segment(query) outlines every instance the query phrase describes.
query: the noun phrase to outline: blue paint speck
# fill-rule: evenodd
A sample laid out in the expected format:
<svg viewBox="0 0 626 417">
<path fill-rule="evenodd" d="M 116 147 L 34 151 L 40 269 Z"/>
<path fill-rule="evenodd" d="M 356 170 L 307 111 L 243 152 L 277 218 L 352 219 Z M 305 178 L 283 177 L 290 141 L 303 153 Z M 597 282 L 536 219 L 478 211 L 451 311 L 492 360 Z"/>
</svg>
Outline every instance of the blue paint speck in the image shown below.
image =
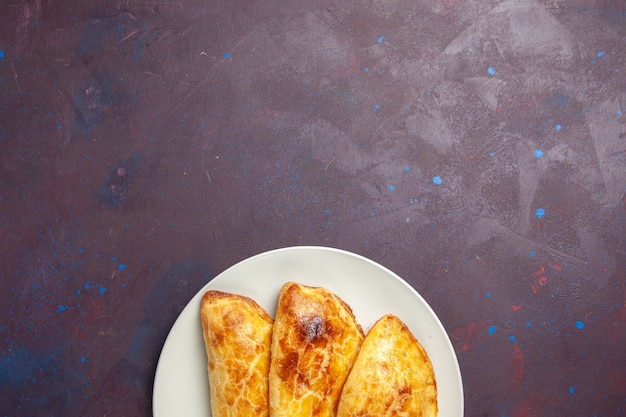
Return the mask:
<svg viewBox="0 0 626 417">
<path fill-rule="evenodd" d="M 379 44 L 383 42 L 384 38 L 384 36 L 380 36 L 377 40 L 377 44 L 378 42 Z"/>
<path fill-rule="evenodd" d="M 536 256 L 536 252 L 535 251 L 531 251 L 530 254 L 531 257 L 535 257 Z"/>
<path fill-rule="evenodd" d="M 328 210 L 327 208 L 324 212 L 326 213 L 324 214 L 329 214 L 330 212 L 329 208 Z"/>
<path fill-rule="evenodd" d="M 434 184 L 439 185 L 441 185 L 443 181 L 441 180 L 443 179 L 439 176 L 434 176 L 432 180 Z"/>
<path fill-rule="evenodd" d="M 617 114 L 619 115 L 623 115 L 623 112 L 622 111 L 618 111 Z"/>
<path fill-rule="evenodd" d="M 536 149 L 534 152 L 535 157 L 538 158 L 542 158 L 543 156 L 543 151 L 539 149 Z"/>
<path fill-rule="evenodd" d="M 108 289 L 104 287 L 100 287 L 99 292 L 100 294 L 104 294 L 107 290 Z"/>
<path fill-rule="evenodd" d="M 555 127 L 556 131 L 560 131 L 562 128 L 563 127 L 559 124 L 558 123 Z"/>
<path fill-rule="evenodd" d="M 490 334 L 494 334 L 496 331 L 496 327 L 497 326 L 493 325 L 488 329 L 488 333 Z"/>
<path fill-rule="evenodd" d="M 516 339 L 515 336 L 512 335 L 510 336 L 509 337 L 510 342 L 515 342 Z"/>
<path fill-rule="evenodd" d="M 619 67 L 618 69 L 617 67 L 615 70 L 616 73 L 619 73 L 620 71 Z"/>
<path fill-rule="evenodd" d="M 603 51 L 599 51 L 597 54 L 598 57 L 603 57 L 605 53 Z"/>
<path fill-rule="evenodd" d="M 379 104 L 375 104 L 374 106 L 374 110 L 375 112 L 380 109 L 380 105 Z"/>
<path fill-rule="evenodd" d="M 594 65 L 598 63 L 597 62 L 596 60 L 592 60 L 591 63 L 592 64 Z"/>
<path fill-rule="evenodd" d="M 485 294 L 487 298 L 490 298 L 491 297 L 491 293 L 490 292 L 486 292 L 486 294 Z"/>
<path fill-rule="evenodd" d="M 118 266 L 118 270 L 123 271 L 121 270 L 125 270 L 127 266 L 125 264 L 121 264 Z"/>
<path fill-rule="evenodd" d="M 85 357 L 81 357 L 80 359 L 82 363 L 83 361 L 83 363 L 87 362 L 87 359 Z"/>
<path fill-rule="evenodd" d="M 527 321 L 526 324 L 527 327 L 531 327 L 531 325 L 532 325 L 530 321 Z"/>
<path fill-rule="evenodd" d="M 369 72 L 369 68 L 367 67 L 365 67 L 364 70 L 365 72 Z"/>
<path fill-rule="evenodd" d="M 405 166 L 405 171 L 410 171 L 410 167 L 409 166 Z"/>
<path fill-rule="evenodd" d="M 0 50 L 0 59 L 4 59 L 5 58 L 5 54 L 3 50 Z"/>
<path fill-rule="evenodd" d="M 545 210 L 542 208 L 538 208 L 535 213 L 536 217 L 540 219 L 545 215 Z"/>
<path fill-rule="evenodd" d="M 581 321 L 576 321 L 575 325 L 577 329 L 579 329 L 580 330 L 584 328 L 584 323 Z"/>
<path fill-rule="evenodd" d="M 491 67 L 488 67 L 487 71 L 489 75 L 495 75 L 496 73 L 496 71 L 494 67 L 490 66 Z"/>
<path fill-rule="evenodd" d="M 490 154 L 488 154 L 492 157 L 496 155 L 495 154 L 494 152 L 490 152 Z"/>
<path fill-rule="evenodd" d="M 575 388 L 572 386 L 570 386 L 569 389 L 569 393 L 573 395 L 575 392 Z"/>
<path fill-rule="evenodd" d="M 227 52 L 223 54 L 224 58 L 225 59 L 229 59 L 231 56 L 231 54 Z"/>
<path fill-rule="evenodd" d="M 395 189 L 396 188 L 392 185 L 391 184 L 388 188 L 390 191 L 394 191 Z"/>
<path fill-rule="evenodd" d="M 61 313 L 65 311 L 69 309 L 68 308 L 67 306 L 59 305 L 56 312 Z"/>
</svg>

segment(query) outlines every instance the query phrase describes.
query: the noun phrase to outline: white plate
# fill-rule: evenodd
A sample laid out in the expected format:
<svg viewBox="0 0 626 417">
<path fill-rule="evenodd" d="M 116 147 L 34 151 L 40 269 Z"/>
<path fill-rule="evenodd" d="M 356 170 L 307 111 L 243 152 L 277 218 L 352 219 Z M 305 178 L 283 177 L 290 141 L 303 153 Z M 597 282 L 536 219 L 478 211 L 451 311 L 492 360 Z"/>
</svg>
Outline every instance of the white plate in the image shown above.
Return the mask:
<svg viewBox="0 0 626 417">
<path fill-rule="evenodd" d="M 462 382 L 456 355 L 445 330 L 434 312 L 421 296 L 408 284 L 394 273 L 374 262 L 358 255 L 336 249 L 321 247 L 291 247 L 263 253 L 247 259 L 231 267 L 213 279 L 194 296 L 177 319 L 166 340 L 157 366 L 153 392 L 153 416 L 158 417 L 210 417 L 209 387 L 206 366 L 206 358 L 199 314 L 202 295 L 209 289 L 216 289 L 248 296 L 255 300 L 272 315 L 275 310 L 279 290 L 285 282 L 293 281 L 308 285 L 328 288 L 349 304 L 365 332 L 384 314 L 393 313 L 405 322 L 426 350 L 433 363 L 438 390 L 439 417 L 462 417 L 464 410 Z"/>
</svg>

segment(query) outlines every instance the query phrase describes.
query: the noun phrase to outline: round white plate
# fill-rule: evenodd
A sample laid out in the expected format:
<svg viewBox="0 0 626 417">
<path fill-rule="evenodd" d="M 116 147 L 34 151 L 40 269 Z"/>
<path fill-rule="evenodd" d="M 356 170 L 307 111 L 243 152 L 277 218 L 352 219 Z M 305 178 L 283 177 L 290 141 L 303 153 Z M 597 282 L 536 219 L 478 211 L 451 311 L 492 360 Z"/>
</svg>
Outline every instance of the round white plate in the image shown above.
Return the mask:
<svg viewBox="0 0 626 417">
<path fill-rule="evenodd" d="M 439 417 L 462 417 L 464 410 L 462 380 L 456 356 L 446 332 L 436 315 L 422 297 L 406 282 L 389 270 L 366 258 L 341 250 L 322 247 L 291 247 L 263 253 L 244 260 L 221 273 L 201 289 L 191 300 L 182 312 L 173 326 L 163 347 L 157 367 L 153 392 L 153 416 L 158 417 L 211 417 L 206 358 L 199 314 L 202 295 L 210 288 L 252 297 L 273 316 L 279 291 L 285 282 L 294 281 L 306 285 L 328 288 L 349 304 L 365 333 L 382 316 L 388 313 L 395 314 L 407 325 L 426 350 L 433 364 L 438 390 Z"/>
</svg>

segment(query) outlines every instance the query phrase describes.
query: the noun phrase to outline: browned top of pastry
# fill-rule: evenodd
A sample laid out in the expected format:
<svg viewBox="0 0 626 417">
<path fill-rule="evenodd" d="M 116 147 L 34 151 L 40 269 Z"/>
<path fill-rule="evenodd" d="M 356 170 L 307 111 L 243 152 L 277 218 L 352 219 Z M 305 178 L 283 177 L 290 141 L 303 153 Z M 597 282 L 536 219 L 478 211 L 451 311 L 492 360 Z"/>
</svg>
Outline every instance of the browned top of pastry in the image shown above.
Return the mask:
<svg viewBox="0 0 626 417">
<path fill-rule="evenodd" d="M 342 386 L 352 366 L 364 337 L 362 329 L 358 324 L 349 306 L 337 296 L 327 289 L 306 286 L 291 282 L 284 285 L 281 289 L 275 317 L 272 346 L 272 358 L 270 372 L 270 404 L 272 417 L 325 416 L 334 416 Z"/>
<path fill-rule="evenodd" d="M 244 296 L 212 290 L 205 293 L 202 299 L 200 313 L 207 356 L 207 365 L 210 388 L 211 409 L 213 417 L 267 417 L 269 413 L 269 396 L 268 385 L 271 339 L 273 321 L 266 311 L 250 298 Z"/>
<path fill-rule="evenodd" d="M 343 388 L 337 412 L 337 417 L 383 417 L 406 416 L 435 417 L 438 413 L 437 388 L 432 364 L 426 352 L 405 324 L 394 315 L 385 315 L 377 321 L 367 334 L 352 370 Z"/>
</svg>

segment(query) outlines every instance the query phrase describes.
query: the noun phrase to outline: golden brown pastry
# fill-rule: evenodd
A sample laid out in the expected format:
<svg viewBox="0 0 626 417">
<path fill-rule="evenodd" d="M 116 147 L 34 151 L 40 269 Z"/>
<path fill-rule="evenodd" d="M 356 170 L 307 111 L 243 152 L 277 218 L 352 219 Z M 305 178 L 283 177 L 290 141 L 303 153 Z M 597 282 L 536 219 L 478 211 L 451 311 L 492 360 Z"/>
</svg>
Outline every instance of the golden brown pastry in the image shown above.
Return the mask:
<svg viewBox="0 0 626 417">
<path fill-rule="evenodd" d="M 210 387 L 210 398 L 212 417 L 267 417 L 269 413 L 269 400 L 268 381 L 272 327 L 273 321 L 266 311 L 250 298 L 243 296 L 212 290 L 204 294 L 201 304 L 201 319 L 208 362 L 207 368 Z"/>
<path fill-rule="evenodd" d="M 350 371 L 364 337 L 362 329 L 358 324 L 349 306 L 337 296 L 327 289 L 310 287 L 291 282 L 281 287 L 275 318 L 272 343 L 270 374 L 270 417 L 317 417 L 334 416 L 342 387 Z"/>
<path fill-rule="evenodd" d="M 343 388 L 337 411 L 337 417 L 381 417 L 406 416 L 435 417 L 438 412 L 436 383 L 432 365 L 425 351 L 405 324 L 394 315 L 385 315 L 377 321 L 367 334 L 352 370 Z"/>
</svg>

